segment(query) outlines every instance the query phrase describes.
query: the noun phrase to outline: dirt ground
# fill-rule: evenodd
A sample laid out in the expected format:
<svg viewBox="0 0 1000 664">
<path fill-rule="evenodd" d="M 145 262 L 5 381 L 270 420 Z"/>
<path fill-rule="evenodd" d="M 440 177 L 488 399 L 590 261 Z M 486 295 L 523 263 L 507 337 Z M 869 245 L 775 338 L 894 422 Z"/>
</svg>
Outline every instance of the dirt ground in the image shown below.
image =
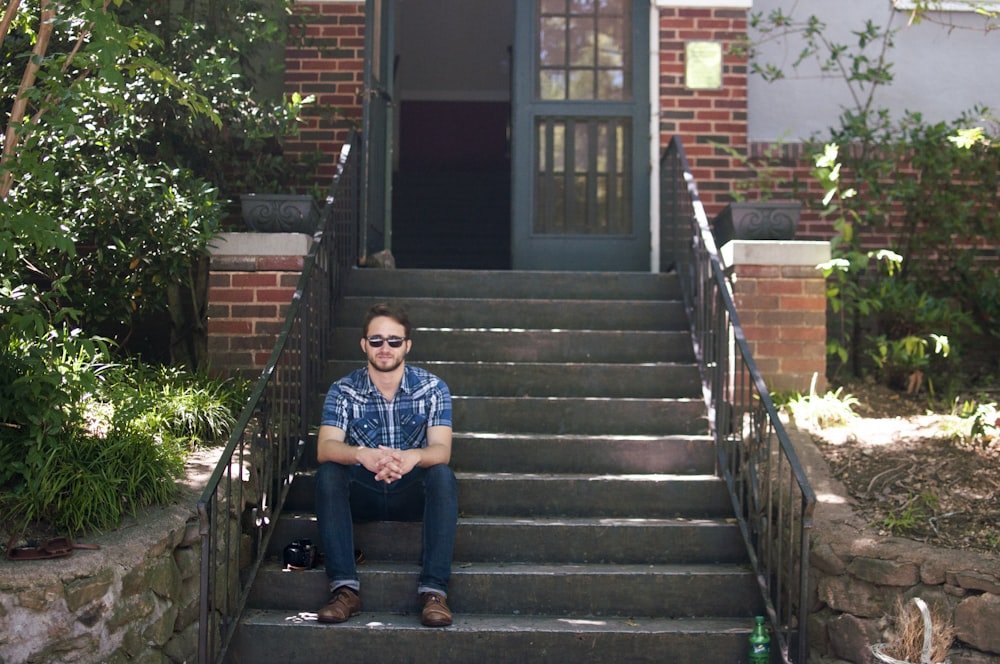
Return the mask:
<svg viewBox="0 0 1000 664">
<path fill-rule="evenodd" d="M 844 386 L 843 393 L 853 395 L 859 402 L 853 409 L 860 417 L 844 427 L 807 427 L 830 466 L 832 473 L 845 484 L 856 503 L 856 511 L 879 531 L 949 548 L 1000 552 L 1000 437 L 986 438 L 973 443 L 960 442 L 951 435 L 953 428 L 948 426 L 949 410 L 930 408 L 926 398 L 909 396 L 878 385 L 857 383 Z"/>
</svg>

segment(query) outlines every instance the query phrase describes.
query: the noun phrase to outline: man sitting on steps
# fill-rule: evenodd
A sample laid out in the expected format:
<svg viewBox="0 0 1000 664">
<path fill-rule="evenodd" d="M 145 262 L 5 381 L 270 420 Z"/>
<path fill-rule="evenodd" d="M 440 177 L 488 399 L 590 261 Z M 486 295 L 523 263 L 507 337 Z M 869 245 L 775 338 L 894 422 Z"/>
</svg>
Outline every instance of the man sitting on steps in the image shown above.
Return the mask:
<svg viewBox="0 0 1000 664">
<path fill-rule="evenodd" d="M 421 622 L 427 626 L 449 626 L 453 619 L 446 602 L 458 515 L 456 479 L 449 464 L 452 444 L 451 397 L 446 383 L 427 371 L 404 363 L 411 346 L 411 325 L 406 311 L 399 307 L 379 303 L 366 312 L 361 345 L 368 364 L 334 383 L 326 396 L 318 439 L 318 468 L 316 480 L 316 513 L 332 599 L 317 613 L 320 623 L 342 623 L 361 611 L 353 535 L 353 521 L 423 521 L 422 569 L 417 590 L 423 604 Z"/>
</svg>

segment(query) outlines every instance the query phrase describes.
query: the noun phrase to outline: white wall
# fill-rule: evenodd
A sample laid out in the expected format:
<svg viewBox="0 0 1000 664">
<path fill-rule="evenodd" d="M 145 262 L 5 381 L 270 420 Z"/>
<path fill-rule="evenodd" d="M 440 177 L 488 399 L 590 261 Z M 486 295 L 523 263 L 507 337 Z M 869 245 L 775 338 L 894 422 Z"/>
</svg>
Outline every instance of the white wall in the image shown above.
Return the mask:
<svg viewBox="0 0 1000 664">
<path fill-rule="evenodd" d="M 967 12 L 950 12 L 938 14 L 942 20 L 965 28 L 952 29 L 928 22 L 907 26 L 908 12 L 893 10 L 891 0 L 754 0 L 752 11 L 767 14 L 776 8 L 803 20 L 812 13 L 824 20 L 835 40 L 853 49 L 858 41 L 851 30 L 861 30 L 866 19 L 884 27 L 891 18 L 894 26 L 901 27 L 889 56 L 895 76 L 894 81 L 877 92 L 875 107 L 891 109 L 897 117 L 905 110 L 920 111 L 929 122 L 954 120 L 977 104 L 990 106 L 1000 115 L 1000 30 L 986 33 L 983 18 Z M 806 138 L 815 133 L 825 136 L 828 128 L 838 126 L 838 117 L 844 108 L 854 106 L 846 84 L 840 76 L 824 76 L 814 61 L 796 71 L 791 66 L 804 44 L 796 39 L 764 46 L 761 50 L 762 61 L 776 64 L 785 71 L 787 79 L 770 84 L 754 74 L 749 79 L 749 137 L 751 141 L 773 140 L 787 136 L 788 140 Z"/>
</svg>

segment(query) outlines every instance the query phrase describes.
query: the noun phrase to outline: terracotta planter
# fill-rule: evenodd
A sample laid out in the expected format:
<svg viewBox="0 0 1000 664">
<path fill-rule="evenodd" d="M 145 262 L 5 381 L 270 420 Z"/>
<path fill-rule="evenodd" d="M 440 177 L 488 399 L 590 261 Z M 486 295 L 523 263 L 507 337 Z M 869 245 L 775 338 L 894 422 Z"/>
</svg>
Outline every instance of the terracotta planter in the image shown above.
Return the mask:
<svg viewBox="0 0 1000 664">
<path fill-rule="evenodd" d="M 245 224 L 252 230 L 259 232 L 294 232 L 310 234 L 314 232 L 320 217 L 319 210 L 313 197 L 308 195 L 246 194 L 240 196 L 242 214 Z"/>
<path fill-rule="evenodd" d="M 738 202 L 729 204 L 713 221 L 713 232 L 718 248 L 732 240 L 793 240 L 800 219 L 801 211 L 801 203 L 797 201 L 775 201 Z"/>
</svg>

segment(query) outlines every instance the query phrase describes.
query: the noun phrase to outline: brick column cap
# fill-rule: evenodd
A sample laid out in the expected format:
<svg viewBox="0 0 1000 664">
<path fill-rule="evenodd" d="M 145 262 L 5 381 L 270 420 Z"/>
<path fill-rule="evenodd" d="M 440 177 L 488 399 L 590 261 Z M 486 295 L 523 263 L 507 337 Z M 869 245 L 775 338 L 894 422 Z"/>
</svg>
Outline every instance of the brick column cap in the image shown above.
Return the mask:
<svg viewBox="0 0 1000 664">
<path fill-rule="evenodd" d="M 209 249 L 211 256 L 305 256 L 309 251 L 313 236 L 303 233 L 265 233 L 243 232 L 224 232 L 213 240 Z"/>
<path fill-rule="evenodd" d="M 740 265 L 754 265 L 812 267 L 831 260 L 831 246 L 828 241 L 762 240 L 734 240 L 729 242 L 720 249 L 720 256 L 724 265 L 731 268 Z"/>
</svg>

